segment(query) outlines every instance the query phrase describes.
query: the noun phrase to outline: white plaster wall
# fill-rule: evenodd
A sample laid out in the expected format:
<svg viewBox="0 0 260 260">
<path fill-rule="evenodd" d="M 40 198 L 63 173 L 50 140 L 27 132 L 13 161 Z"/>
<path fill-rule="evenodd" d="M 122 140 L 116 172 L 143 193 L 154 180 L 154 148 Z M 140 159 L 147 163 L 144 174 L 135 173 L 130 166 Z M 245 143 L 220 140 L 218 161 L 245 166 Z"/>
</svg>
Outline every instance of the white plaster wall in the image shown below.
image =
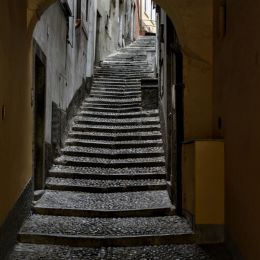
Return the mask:
<svg viewBox="0 0 260 260">
<path fill-rule="evenodd" d="M 79 28 L 75 29 L 75 18 L 69 20 L 70 34 L 70 44 L 66 42 L 67 25 L 65 16 L 58 1 L 46 10 L 37 24 L 33 36 L 34 38 L 39 45 L 46 56 L 47 66 L 46 103 L 46 141 L 50 143 L 51 139 L 52 104 L 54 101 L 61 109 L 66 110 L 77 90 L 81 85 L 86 75 L 87 51 L 87 36 L 83 27 L 84 25 L 84 21 Z M 85 20 L 86 0 L 82 0 L 82 20 Z M 70 0 L 71 8 L 75 16 L 76 10 L 76 1 Z"/>
</svg>

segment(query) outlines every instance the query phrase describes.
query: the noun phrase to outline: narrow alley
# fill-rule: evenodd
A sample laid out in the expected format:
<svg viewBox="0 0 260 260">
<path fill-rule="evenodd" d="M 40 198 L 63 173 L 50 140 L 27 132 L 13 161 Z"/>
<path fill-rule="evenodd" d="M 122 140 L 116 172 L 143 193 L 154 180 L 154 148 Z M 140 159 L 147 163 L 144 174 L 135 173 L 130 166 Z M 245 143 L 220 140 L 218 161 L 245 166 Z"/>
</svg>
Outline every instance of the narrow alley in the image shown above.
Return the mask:
<svg viewBox="0 0 260 260">
<path fill-rule="evenodd" d="M 34 0 L 2 0 L 0 11 L 0 245 L 0 260 L 220 260 L 260 260 L 259 234 L 260 226 L 260 181 L 259 146 L 260 118 L 256 115 L 260 107 L 260 84 L 259 67 L 260 37 L 256 24 L 260 23 L 260 1 L 225 0 Z"/>
<path fill-rule="evenodd" d="M 175 216 L 175 208 L 172 204 L 167 191 L 165 161 L 158 110 L 143 110 L 141 100 L 141 78 L 154 78 L 154 68 L 148 63 L 146 51 L 155 47 L 155 37 L 141 37 L 140 39 L 103 61 L 100 66 L 96 67 L 92 90 L 89 97 L 85 99 L 78 114 L 73 120 L 73 124 L 61 156 L 56 159 L 47 179 L 46 191 L 34 202 L 33 213 L 24 223 L 18 235 L 18 242 L 10 259 L 211 259 L 208 251 L 193 244 L 195 240 L 195 235 L 187 221 L 183 217 Z"/>
</svg>

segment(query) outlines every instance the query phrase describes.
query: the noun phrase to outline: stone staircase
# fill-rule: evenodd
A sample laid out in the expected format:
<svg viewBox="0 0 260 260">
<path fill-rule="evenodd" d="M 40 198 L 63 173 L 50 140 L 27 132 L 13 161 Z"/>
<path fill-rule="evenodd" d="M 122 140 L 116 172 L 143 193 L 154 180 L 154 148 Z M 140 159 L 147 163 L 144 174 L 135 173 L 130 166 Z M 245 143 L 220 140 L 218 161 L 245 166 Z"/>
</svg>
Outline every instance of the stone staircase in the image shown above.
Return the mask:
<svg viewBox="0 0 260 260">
<path fill-rule="evenodd" d="M 195 244 L 195 235 L 185 219 L 175 215 L 175 208 L 171 203 L 167 191 L 166 183 L 165 162 L 158 110 L 142 110 L 141 103 L 141 83 L 140 79 L 153 77 L 153 67 L 146 62 L 146 50 L 154 50 L 155 42 L 154 37 L 142 37 L 134 43 L 107 58 L 95 71 L 93 86 L 90 96 L 83 102 L 80 110 L 75 118 L 61 156 L 56 159 L 47 179 L 45 192 L 41 198 L 33 204 L 33 213 L 25 222 L 18 236 L 18 243 L 9 259 L 210 259 L 205 251 Z"/>
</svg>

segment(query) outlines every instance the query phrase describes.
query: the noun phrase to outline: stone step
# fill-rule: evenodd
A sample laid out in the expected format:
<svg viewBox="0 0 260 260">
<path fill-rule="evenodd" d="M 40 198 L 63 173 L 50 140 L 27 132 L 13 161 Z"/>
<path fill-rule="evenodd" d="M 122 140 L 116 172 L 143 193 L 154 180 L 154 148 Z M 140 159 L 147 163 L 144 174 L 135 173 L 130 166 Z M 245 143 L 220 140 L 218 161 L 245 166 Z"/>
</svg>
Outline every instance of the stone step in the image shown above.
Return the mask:
<svg viewBox="0 0 260 260">
<path fill-rule="evenodd" d="M 89 106 L 83 105 L 81 107 L 82 112 L 84 110 L 96 112 L 114 112 L 118 113 L 131 112 L 138 112 L 142 110 L 142 108 L 140 107 L 135 107 L 117 108 L 113 108 L 103 107 L 95 106 L 87 105 Z"/>
<path fill-rule="evenodd" d="M 89 97 L 93 98 L 108 99 L 121 100 L 127 98 L 133 99 L 140 98 L 141 98 L 141 94 L 124 94 L 124 92 L 122 96 L 122 94 L 118 94 L 102 93 L 104 94 L 99 93 L 95 93 L 91 92 L 89 96 Z"/>
<path fill-rule="evenodd" d="M 132 93 L 116 92 L 112 93 L 111 91 L 94 91 L 96 90 L 92 91 L 91 92 L 89 96 L 92 97 L 105 98 L 110 99 L 114 99 L 131 98 L 139 98 L 141 97 L 141 93 L 136 93 L 130 94 Z"/>
<path fill-rule="evenodd" d="M 139 73 L 135 72 L 133 76 L 133 74 L 128 74 L 121 72 L 122 73 L 117 73 L 111 74 L 114 72 L 107 72 L 101 71 L 103 72 L 96 73 L 94 76 L 94 80 L 99 80 L 110 81 L 110 79 L 117 79 L 126 80 L 124 81 L 128 82 L 128 80 L 133 80 L 133 79 L 137 80 L 141 80 L 141 76 L 145 73 Z"/>
<path fill-rule="evenodd" d="M 166 172 L 165 167 L 155 167 L 129 168 L 125 168 L 123 172 L 121 169 L 109 168 L 108 169 L 102 168 L 98 168 L 74 167 L 58 165 L 54 165 L 49 171 L 49 177 L 61 178 L 80 179 L 84 179 L 107 180 L 133 180 L 156 179 L 166 179 Z"/>
<path fill-rule="evenodd" d="M 112 91 L 129 92 L 133 91 L 134 92 L 141 91 L 141 85 L 137 84 L 133 85 L 135 84 L 130 85 L 124 84 L 117 85 L 113 84 L 105 84 L 93 83 L 91 90 L 101 90 Z"/>
<path fill-rule="evenodd" d="M 138 76 L 151 73 L 155 72 L 151 69 L 142 70 L 142 68 L 136 68 L 136 66 L 132 67 L 129 67 L 129 66 L 125 69 L 122 68 L 122 63 L 118 64 L 113 63 L 115 64 L 111 65 L 103 65 L 102 68 L 99 68 L 94 71 L 96 72 L 103 73 L 107 73 L 110 75 L 114 73 L 120 75 L 120 77 L 124 76 L 125 75 L 130 74 L 130 73 L 138 75 Z M 148 65 L 143 65 L 146 66 Z"/>
<path fill-rule="evenodd" d="M 126 126 L 133 125 L 144 125 L 159 124 L 160 122 L 159 117 L 150 117 L 130 118 L 125 119 L 111 118 L 105 118 L 91 117 L 77 116 L 74 118 L 74 122 L 78 124 L 84 124 L 101 125 L 110 125 L 112 126 L 119 125 L 123 126 L 122 125 Z"/>
<path fill-rule="evenodd" d="M 103 141 L 95 140 L 87 140 L 77 139 L 73 138 L 75 139 L 67 139 L 64 143 L 68 146 L 74 146 L 89 147 L 96 148 L 117 149 L 127 149 L 149 147 L 162 147 L 163 143 L 161 139 L 157 140 L 147 140 L 127 141 L 107 141 L 101 140 Z"/>
<path fill-rule="evenodd" d="M 122 95 L 118 96 L 120 95 L 110 94 L 93 94 L 93 92 L 91 92 L 91 95 L 90 93 L 89 97 L 94 98 L 107 99 L 122 100 L 124 98 L 129 98 L 133 99 L 140 98 L 141 96 L 141 94 L 127 95 Z"/>
<path fill-rule="evenodd" d="M 19 242 L 26 243 L 46 244 L 85 247 L 118 246 L 162 245 L 171 243 L 176 244 L 190 244 L 195 242 L 195 236 L 188 224 L 184 219 L 177 216 L 171 216 L 147 218 L 148 217 L 128 218 L 88 218 L 76 217 L 54 216 L 47 216 L 35 214 L 25 221 L 19 234 Z"/>
<path fill-rule="evenodd" d="M 161 132 L 156 131 L 152 132 L 146 132 L 126 133 L 122 133 L 118 134 L 114 133 L 100 132 L 99 133 L 93 132 L 87 131 L 89 132 L 83 131 L 85 132 L 75 131 L 70 131 L 68 135 L 69 138 L 76 139 L 88 139 L 92 140 L 117 141 L 125 141 L 152 140 L 157 140 L 162 138 Z"/>
<path fill-rule="evenodd" d="M 72 129 L 72 130 L 77 131 L 83 131 L 81 132 L 88 131 L 102 132 L 117 133 L 131 133 L 138 132 L 155 131 L 160 131 L 160 124 L 156 123 L 158 124 L 137 125 L 127 125 L 129 126 L 123 125 L 124 126 L 116 125 L 110 126 L 104 125 L 100 125 L 96 126 L 91 124 L 73 124 Z"/>
<path fill-rule="evenodd" d="M 74 259 L 79 260 L 133 260 L 208 260 L 212 259 L 219 260 L 231 260 L 232 258 L 223 245 L 211 245 L 181 244 L 174 244 L 150 246 L 114 247 L 105 247 L 103 246 L 98 248 L 86 247 L 80 247 L 40 244 L 19 243 L 15 247 L 13 252 L 10 257 L 10 259 L 15 260 L 27 259 L 56 260 L 60 259 L 65 260 L 70 260 Z"/>
<path fill-rule="evenodd" d="M 128 95 L 126 96 L 133 95 L 141 95 L 142 92 L 138 90 L 139 91 L 135 91 L 123 90 L 121 91 L 117 89 L 117 91 L 112 91 L 105 88 L 102 90 L 92 89 L 91 93 L 92 95 L 97 94 L 114 95 L 120 96 L 123 95 Z"/>
<path fill-rule="evenodd" d="M 94 75 L 94 79 L 96 77 L 100 78 L 98 77 L 105 77 L 109 79 L 110 78 L 120 78 L 124 77 L 123 79 L 130 77 L 134 77 L 142 75 L 136 72 L 134 73 L 130 71 L 131 72 L 125 72 L 127 71 L 121 72 L 116 72 L 112 70 L 111 71 L 99 70 L 100 71 L 95 71 Z"/>
<path fill-rule="evenodd" d="M 116 85 L 125 84 L 129 84 L 129 85 L 133 84 L 135 85 L 139 83 L 141 81 L 138 79 L 129 79 L 121 78 L 111 79 L 113 78 L 109 79 L 106 78 L 102 79 L 94 78 L 93 83 L 103 83 L 101 84 L 111 83 Z"/>
<path fill-rule="evenodd" d="M 107 108 L 108 109 L 125 109 L 140 110 L 142 109 L 141 104 L 141 102 L 125 103 L 109 103 L 101 102 L 103 103 L 97 102 L 84 102 L 82 105 L 82 107 L 88 108 L 89 107 L 103 108 L 103 109 Z"/>
<path fill-rule="evenodd" d="M 91 148 L 79 147 L 68 146 L 64 148 L 61 151 L 63 155 L 71 156 L 88 157 L 104 158 L 111 159 L 119 159 L 140 158 L 146 158 L 159 157 L 164 155 L 164 152 L 162 147 L 141 148 L 137 149 L 119 149 L 117 150 L 111 149 Z"/>
<path fill-rule="evenodd" d="M 73 191 L 60 191 L 46 190 L 42 197 L 37 202 L 33 208 L 33 211 L 37 214 L 59 216 L 97 217 L 125 217 L 148 216 L 162 216 L 175 214 L 175 209 L 169 198 L 167 190 L 151 191 L 126 192 L 106 193 L 75 192 Z"/>
<path fill-rule="evenodd" d="M 62 155 L 54 160 L 54 163 L 58 165 L 72 166 L 79 167 L 85 167 L 92 168 L 90 167 L 111 168 L 121 168 L 122 170 L 125 168 L 146 167 L 154 167 L 165 166 L 165 161 L 164 156 L 149 158 L 140 158 L 118 159 L 111 159 L 90 157 L 86 157 L 72 156 Z"/>
<path fill-rule="evenodd" d="M 89 98 L 86 98 L 84 102 L 83 101 L 83 105 L 85 103 L 96 102 L 110 104 L 116 103 L 117 104 L 128 104 L 141 102 L 141 98 L 124 98 L 117 100 L 109 98 L 96 98 L 98 97 L 93 98 L 87 97 Z"/>
<path fill-rule="evenodd" d="M 124 94 L 124 95 L 129 92 L 141 92 L 141 87 L 139 86 L 132 88 L 134 87 L 124 87 L 112 86 L 97 85 L 93 85 L 91 91 L 103 91 L 107 93 L 113 93 L 114 91 L 115 95 L 117 93 Z"/>
<path fill-rule="evenodd" d="M 154 109 L 156 110 L 150 110 L 134 112 L 130 112 L 124 113 L 125 112 L 120 113 L 116 113 L 98 112 L 94 112 L 86 110 L 87 111 L 82 111 L 77 115 L 82 116 L 90 116 L 104 118 L 130 118 L 149 117 L 154 117 L 159 116 L 159 112 L 158 109 Z"/>
<path fill-rule="evenodd" d="M 128 192 L 143 191 L 160 190 L 166 190 L 167 188 L 166 181 L 162 179 L 157 179 L 135 180 L 106 180 L 84 179 L 79 179 L 59 178 L 55 178 L 51 177 L 47 179 L 46 188 L 52 190 L 68 191 L 72 191 L 98 193 L 105 193 Z"/>
</svg>

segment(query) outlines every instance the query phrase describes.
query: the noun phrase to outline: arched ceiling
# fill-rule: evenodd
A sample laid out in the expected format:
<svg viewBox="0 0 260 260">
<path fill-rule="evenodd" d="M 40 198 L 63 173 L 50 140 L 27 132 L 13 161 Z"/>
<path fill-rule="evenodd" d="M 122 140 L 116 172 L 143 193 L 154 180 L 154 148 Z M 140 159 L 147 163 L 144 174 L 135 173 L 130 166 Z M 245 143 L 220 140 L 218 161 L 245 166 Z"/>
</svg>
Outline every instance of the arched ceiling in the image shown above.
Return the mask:
<svg viewBox="0 0 260 260">
<path fill-rule="evenodd" d="M 156 4 L 157 4 L 166 11 L 167 15 L 170 17 L 174 24 L 182 47 L 185 54 L 193 59 L 194 59 L 207 65 L 212 65 L 213 35 L 213 0 L 155 0 Z M 27 15 L 28 21 L 28 33 L 30 37 L 37 22 L 44 11 L 57 0 L 27 0 L 28 11 Z"/>
</svg>

